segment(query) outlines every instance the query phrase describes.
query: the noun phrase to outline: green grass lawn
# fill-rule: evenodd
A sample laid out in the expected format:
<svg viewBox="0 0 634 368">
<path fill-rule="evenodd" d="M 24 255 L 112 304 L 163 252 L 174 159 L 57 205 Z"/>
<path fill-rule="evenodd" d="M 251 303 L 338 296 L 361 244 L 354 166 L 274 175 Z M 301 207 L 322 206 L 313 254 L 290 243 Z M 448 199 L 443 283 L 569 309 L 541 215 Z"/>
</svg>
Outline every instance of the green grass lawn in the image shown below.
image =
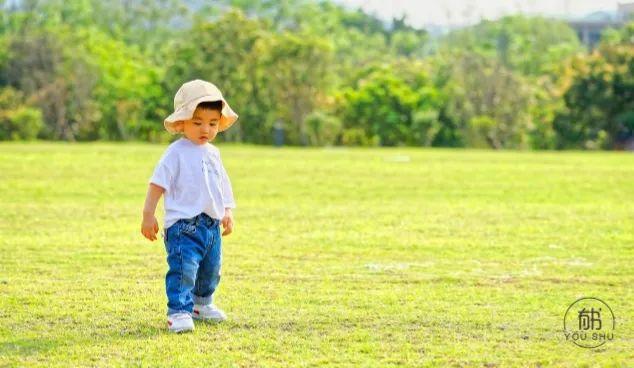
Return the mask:
<svg viewBox="0 0 634 368">
<path fill-rule="evenodd" d="M 634 366 L 634 155 L 629 153 L 559 152 L 543 153 L 413 149 L 300 149 L 221 145 L 220 149 L 237 197 L 235 232 L 223 240 L 223 277 L 215 300 L 230 318 L 223 324 L 197 324 L 193 334 L 173 335 L 166 331 L 164 277 L 167 267 L 163 239 L 151 243 L 140 235 L 141 213 L 149 176 L 166 145 L 139 144 L 2 143 L 0 155 L 0 366 L 381 366 L 454 366 L 458 367 L 557 366 Z M 595 296 L 607 301 L 616 316 L 615 340 L 597 349 L 583 349 L 566 340 L 562 332 L 564 314 L 570 303 L 583 296 Z M 162 200 L 156 213 L 162 228 Z"/>
</svg>

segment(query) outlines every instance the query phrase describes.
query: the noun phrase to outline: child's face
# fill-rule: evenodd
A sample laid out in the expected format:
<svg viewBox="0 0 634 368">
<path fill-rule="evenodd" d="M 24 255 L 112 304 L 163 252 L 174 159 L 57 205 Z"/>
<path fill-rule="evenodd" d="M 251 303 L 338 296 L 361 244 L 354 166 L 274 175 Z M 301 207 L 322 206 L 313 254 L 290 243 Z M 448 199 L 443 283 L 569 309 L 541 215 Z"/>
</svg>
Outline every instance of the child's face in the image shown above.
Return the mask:
<svg viewBox="0 0 634 368">
<path fill-rule="evenodd" d="M 218 132 L 221 115 L 219 111 L 215 110 L 196 108 L 192 118 L 188 120 L 183 121 L 182 126 L 182 131 L 185 137 L 194 143 L 199 145 L 207 143 L 209 141 L 213 141 Z"/>
</svg>

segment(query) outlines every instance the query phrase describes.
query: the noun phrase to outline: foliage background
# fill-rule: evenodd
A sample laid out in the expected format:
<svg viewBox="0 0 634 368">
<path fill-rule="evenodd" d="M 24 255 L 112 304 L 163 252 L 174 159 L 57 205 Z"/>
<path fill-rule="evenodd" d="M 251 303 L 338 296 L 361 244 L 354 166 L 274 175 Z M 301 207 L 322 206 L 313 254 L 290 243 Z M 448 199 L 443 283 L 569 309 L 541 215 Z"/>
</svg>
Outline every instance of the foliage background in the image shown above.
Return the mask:
<svg viewBox="0 0 634 368">
<path fill-rule="evenodd" d="M 172 108 L 172 96 L 182 83 L 195 77 L 215 82 L 241 116 L 240 123 L 222 137 L 227 141 L 272 144 L 274 126 L 283 128 L 286 145 L 394 145 L 542 149 L 564 148 L 603 149 L 621 148 L 633 137 L 634 121 L 633 23 L 620 30 L 609 29 L 597 49 L 588 52 L 580 44 L 574 31 L 564 22 L 540 17 L 510 16 L 453 31 L 442 37 L 431 37 L 426 30 L 409 26 L 403 18 L 385 22 L 360 10 L 349 10 L 328 1 L 288 0 L 278 2 L 245 0 L 181 1 L 14 0 L 1 2 L 0 11 L 0 139 L 95 140 L 132 140 L 165 141 L 171 139 L 160 124 Z"/>
</svg>

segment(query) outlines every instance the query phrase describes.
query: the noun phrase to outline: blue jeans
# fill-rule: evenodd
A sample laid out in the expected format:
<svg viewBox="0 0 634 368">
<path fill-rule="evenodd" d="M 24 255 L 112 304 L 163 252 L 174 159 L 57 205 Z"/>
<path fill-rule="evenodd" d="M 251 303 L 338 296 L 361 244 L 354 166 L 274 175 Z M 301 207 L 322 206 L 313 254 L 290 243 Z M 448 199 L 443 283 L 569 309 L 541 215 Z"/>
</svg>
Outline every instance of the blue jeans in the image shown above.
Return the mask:
<svg viewBox="0 0 634 368">
<path fill-rule="evenodd" d="M 221 244 L 220 221 L 202 213 L 190 219 L 181 219 L 165 230 L 164 242 L 166 247 L 169 269 L 166 275 L 166 286 L 168 315 L 176 313 L 192 313 L 194 304 L 206 305 L 212 303 L 212 296 L 220 281 L 221 257 Z"/>
</svg>

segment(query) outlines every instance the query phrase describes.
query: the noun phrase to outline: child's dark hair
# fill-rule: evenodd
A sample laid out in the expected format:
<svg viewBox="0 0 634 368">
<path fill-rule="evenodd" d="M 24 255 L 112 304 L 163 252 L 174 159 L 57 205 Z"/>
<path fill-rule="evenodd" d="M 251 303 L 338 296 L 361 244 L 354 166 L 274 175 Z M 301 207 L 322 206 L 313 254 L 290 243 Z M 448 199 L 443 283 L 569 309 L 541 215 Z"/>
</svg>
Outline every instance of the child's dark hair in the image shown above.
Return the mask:
<svg viewBox="0 0 634 368">
<path fill-rule="evenodd" d="M 197 109 L 198 108 L 205 110 L 215 110 L 221 112 L 222 110 L 223 105 L 221 100 L 217 100 L 219 101 L 208 101 L 202 102 L 197 105 Z"/>
</svg>

